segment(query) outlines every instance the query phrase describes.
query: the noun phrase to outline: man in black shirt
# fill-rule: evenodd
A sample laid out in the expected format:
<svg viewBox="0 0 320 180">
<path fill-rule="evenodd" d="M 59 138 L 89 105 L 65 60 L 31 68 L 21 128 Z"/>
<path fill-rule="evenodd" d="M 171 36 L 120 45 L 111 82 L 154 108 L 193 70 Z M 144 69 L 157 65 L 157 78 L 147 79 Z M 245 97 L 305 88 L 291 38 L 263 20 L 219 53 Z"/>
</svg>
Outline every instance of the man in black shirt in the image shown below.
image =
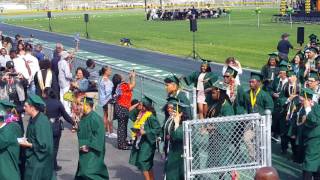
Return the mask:
<svg viewBox="0 0 320 180">
<path fill-rule="evenodd" d="M 293 49 L 293 47 L 289 41 L 288 40 L 289 35 L 288 33 L 284 33 L 283 35 L 282 33 L 281 40 L 278 42 L 277 49 L 279 53 L 279 57 L 282 59 L 288 60 L 289 49 Z"/>
</svg>

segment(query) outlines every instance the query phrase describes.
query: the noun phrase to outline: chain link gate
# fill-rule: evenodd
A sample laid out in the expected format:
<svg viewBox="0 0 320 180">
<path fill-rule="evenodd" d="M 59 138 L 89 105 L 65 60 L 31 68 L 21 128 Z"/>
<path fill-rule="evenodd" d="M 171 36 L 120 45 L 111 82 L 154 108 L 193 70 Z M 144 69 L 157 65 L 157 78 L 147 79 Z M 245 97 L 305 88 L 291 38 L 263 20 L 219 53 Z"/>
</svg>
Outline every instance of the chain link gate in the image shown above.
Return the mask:
<svg viewBox="0 0 320 180">
<path fill-rule="evenodd" d="M 271 166 L 271 112 L 267 110 L 265 117 L 258 114 L 252 114 L 232 116 L 214 118 L 199 120 L 187 121 L 183 122 L 184 138 L 184 157 L 185 179 L 214 180 L 222 179 L 227 180 L 232 179 L 232 175 L 237 174 L 240 178 L 238 179 L 253 179 L 257 168 L 267 166 Z"/>
</svg>

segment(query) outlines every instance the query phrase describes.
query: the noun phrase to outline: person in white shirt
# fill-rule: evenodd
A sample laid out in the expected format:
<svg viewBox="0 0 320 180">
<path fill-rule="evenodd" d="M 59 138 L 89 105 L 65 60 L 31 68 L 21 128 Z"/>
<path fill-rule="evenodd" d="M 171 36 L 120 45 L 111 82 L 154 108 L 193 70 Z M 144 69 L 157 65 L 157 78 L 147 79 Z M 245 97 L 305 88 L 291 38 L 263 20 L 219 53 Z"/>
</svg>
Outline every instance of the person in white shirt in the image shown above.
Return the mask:
<svg viewBox="0 0 320 180">
<path fill-rule="evenodd" d="M 10 53 L 10 57 L 14 63 L 14 68 L 16 72 L 22 74 L 22 75 L 29 83 L 30 76 L 28 70 L 26 66 L 26 62 L 21 58 L 23 57 L 18 57 L 16 52 L 15 50 L 11 50 Z"/>
<path fill-rule="evenodd" d="M 34 76 L 40 69 L 39 63 L 37 58 L 36 57 L 32 55 L 32 46 L 29 44 L 27 44 L 25 48 L 25 54 L 22 58 L 28 63 L 26 65 L 27 69 L 30 68 L 29 88 L 29 92 L 35 94 Z M 27 67 L 28 66 L 30 67 Z"/>
<path fill-rule="evenodd" d="M 7 53 L 7 50 L 5 48 L 1 48 L 0 53 L 1 54 L 0 57 L 0 66 L 2 67 L 6 67 L 6 63 L 9 61 L 11 61 L 10 57 Z"/>
<path fill-rule="evenodd" d="M 236 85 L 240 85 L 240 80 L 239 75 L 243 74 L 242 73 L 242 68 L 240 62 L 234 57 L 228 57 L 225 62 L 225 66 L 224 64 L 222 71 L 222 75 L 224 75 L 228 67 L 229 66 L 236 70 L 238 72 L 236 77 L 235 78 L 235 83 Z"/>
<path fill-rule="evenodd" d="M 70 87 L 70 84 L 73 79 L 70 66 L 70 62 L 73 58 L 73 54 L 71 54 L 66 51 L 62 51 L 60 55 L 61 55 L 61 58 L 59 62 L 58 63 L 58 69 L 59 71 L 58 78 L 60 89 L 60 99 L 65 108 L 66 111 L 70 116 L 71 112 L 70 106 L 71 106 L 70 102 L 64 100 L 63 97 L 65 93 L 69 91 Z"/>
</svg>

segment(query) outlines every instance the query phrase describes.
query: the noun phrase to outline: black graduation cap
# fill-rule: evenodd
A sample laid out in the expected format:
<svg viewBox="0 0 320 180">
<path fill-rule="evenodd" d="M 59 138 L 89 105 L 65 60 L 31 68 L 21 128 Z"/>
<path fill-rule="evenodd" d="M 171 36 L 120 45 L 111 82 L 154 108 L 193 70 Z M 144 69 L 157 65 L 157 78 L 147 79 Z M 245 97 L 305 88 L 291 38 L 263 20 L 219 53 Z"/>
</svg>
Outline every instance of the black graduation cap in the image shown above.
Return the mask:
<svg viewBox="0 0 320 180">
<path fill-rule="evenodd" d="M 85 104 L 89 104 L 93 105 L 94 103 L 94 99 L 90 97 L 86 97 L 82 98 L 81 102 L 83 102 Z"/>
<path fill-rule="evenodd" d="M 150 97 L 146 96 L 144 96 L 141 101 L 144 106 L 151 106 L 155 103 L 154 102 Z"/>
<path fill-rule="evenodd" d="M 174 74 L 172 72 L 172 75 L 166 77 L 164 80 L 165 83 L 174 83 L 178 85 L 179 85 L 180 81 L 178 77 Z"/>
<path fill-rule="evenodd" d="M 228 73 L 235 78 L 237 76 L 238 72 L 234 67 L 230 66 L 228 66 L 225 73 Z"/>
<path fill-rule="evenodd" d="M 260 81 L 264 80 L 263 79 L 263 75 L 259 73 L 255 72 L 251 72 L 250 77 L 251 81 L 253 79 Z"/>
</svg>

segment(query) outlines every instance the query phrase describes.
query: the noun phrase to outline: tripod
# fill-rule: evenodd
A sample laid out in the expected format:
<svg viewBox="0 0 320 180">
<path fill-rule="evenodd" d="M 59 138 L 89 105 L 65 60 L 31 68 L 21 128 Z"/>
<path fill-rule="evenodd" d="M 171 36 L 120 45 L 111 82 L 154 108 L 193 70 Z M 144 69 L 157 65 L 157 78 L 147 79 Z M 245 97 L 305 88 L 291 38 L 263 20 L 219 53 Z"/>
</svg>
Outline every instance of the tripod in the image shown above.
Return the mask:
<svg viewBox="0 0 320 180">
<path fill-rule="evenodd" d="M 195 16 L 194 14 L 192 18 L 190 18 L 190 30 L 192 33 L 192 51 L 190 55 L 187 57 L 190 58 L 190 57 L 195 60 L 197 59 L 201 59 L 200 55 L 196 51 L 195 43 L 196 39 L 195 33 L 197 30 L 197 22 Z"/>
</svg>

